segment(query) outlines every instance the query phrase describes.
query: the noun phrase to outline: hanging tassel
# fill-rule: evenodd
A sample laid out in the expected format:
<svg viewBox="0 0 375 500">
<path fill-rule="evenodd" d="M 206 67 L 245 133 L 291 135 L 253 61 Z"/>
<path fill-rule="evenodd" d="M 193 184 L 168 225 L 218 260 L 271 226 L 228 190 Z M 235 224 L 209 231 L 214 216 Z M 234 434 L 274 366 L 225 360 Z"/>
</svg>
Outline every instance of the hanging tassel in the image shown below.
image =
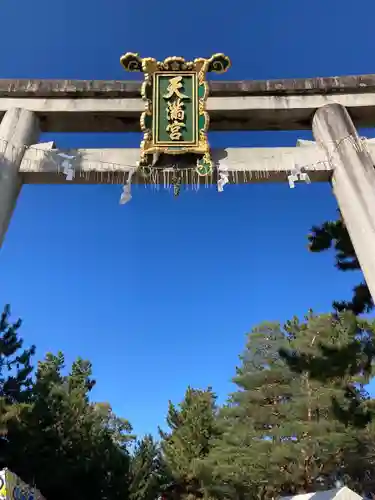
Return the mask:
<svg viewBox="0 0 375 500">
<path fill-rule="evenodd" d="M 289 186 L 291 189 L 295 188 L 295 182 L 299 181 L 298 180 L 298 174 L 295 173 L 295 169 L 292 169 L 291 172 L 290 176 L 289 174 L 288 177 Z"/>
<path fill-rule="evenodd" d="M 219 178 L 217 182 L 218 193 L 219 192 L 223 192 L 224 188 L 224 187 L 228 182 L 229 184 L 229 178 L 228 167 L 225 165 L 219 165 L 218 170 L 219 174 Z"/>
<path fill-rule="evenodd" d="M 180 195 L 181 185 L 181 178 L 179 177 L 173 182 L 173 186 L 174 196 L 177 197 Z"/>
<path fill-rule="evenodd" d="M 173 187 L 174 197 L 178 197 L 180 193 L 181 187 L 181 173 L 179 172 L 175 169 L 173 172 L 172 179 L 172 183 Z"/>
<path fill-rule="evenodd" d="M 295 186 L 295 182 L 299 181 L 303 181 L 309 184 L 311 183 L 310 177 L 309 176 L 306 172 L 302 172 L 303 167 L 301 167 L 297 165 L 296 165 L 291 169 L 291 173 L 288 177 L 289 186 L 290 188 L 294 188 Z"/>
<path fill-rule="evenodd" d="M 63 170 L 63 174 L 66 176 L 66 180 L 68 181 L 72 181 L 74 179 L 75 175 L 75 169 L 72 163 L 72 161 L 76 158 L 75 156 L 71 156 L 64 153 L 57 153 L 57 157 L 58 156 L 63 159 L 61 166 Z"/>
<path fill-rule="evenodd" d="M 131 170 L 128 175 L 127 182 L 124 184 L 122 192 L 120 198 L 120 204 L 123 205 L 129 202 L 132 198 L 131 189 L 131 185 L 132 177 L 135 172 L 135 170 Z"/>
</svg>

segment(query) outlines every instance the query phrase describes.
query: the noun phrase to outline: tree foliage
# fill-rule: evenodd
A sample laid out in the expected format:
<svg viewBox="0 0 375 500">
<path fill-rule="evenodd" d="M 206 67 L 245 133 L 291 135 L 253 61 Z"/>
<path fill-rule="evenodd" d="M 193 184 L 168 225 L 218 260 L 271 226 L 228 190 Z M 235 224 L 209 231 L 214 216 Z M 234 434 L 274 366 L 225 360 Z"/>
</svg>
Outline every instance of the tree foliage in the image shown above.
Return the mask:
<svg viewBox="0 0 375 500">
<path fill-rule="evenodd" d="M 1 462 L 28 482 L 37 485 L 47 498 L 61 499 L 104 498 L 118 499 L 128 497 L 129 471 L 130 457 L 127 448 L 131 427 L 128 421 L 115 417 L 109 405 L 100 405 L 90 402 L 90 393 L 95 383 L 90 362 L 79 358 L 72 364 L 69 374 L 64 374 L 65 362 L 63 353 L 47 354 L 44 360 L 39 362 L 33 378 L 31 361 L 35 348 L 23 349 L 23 341 L 19 336 L 20 321 L 11 324 L 9 320 L 10 308 L 6 307 L 0 321 L 0 366 L 1 426 L 3 438 L 1 442 Z"/>
<path fill-rule="evenodd" d="M 154 439 L 151 435 L 147 435 L 137 442 L 132 458 L 130 472 L 131 481 L 130 484 L 130 500 L 156 500 L 165 486 L 167 486 L 171 479 L 168 474 L 166 468 L 159 444 Z"/>
<path fill-rule="evenodd" d="M 335 251 L 336 268 L 342 271 L 352 271 L 361 270 L 359 262 L 343 219 L 339 211 L 339 218 L 335 221 L 329 221 L 324 223 L 320 226 L 313 226 L 308 237 L 309 243 L 309 250 L 312 252 L 320 252 L 332 249 Z M 364 280 L 354 287 L 351 301 L 335 301 L 333 304 L 335 310 L 339 312 L 345 310 L 349 310 L 358 315 L 373 310 L 374 304 L 370 292 L 367 285 Z"/>
<path fill-rule="evenodd" d="M 349 414 L 350 402 L 348 407 L 348 388 L 356 389 L 357 402 L 367 403 L 369 399 L 364 387 L 369 377 L 360 358 L 355 369 L 350 367 L 343 372 L 334 368 L 322 379 L 309 368 L 322 353 L 337 349 L 345 349 L 352 344 L 358 333 L 356 318 L 349 314 L 334 318 L 330 315 L 314 316 L 311 312 L 302 323 L 296 317 L 282 326 L 277 323 L 264 323 L 251 332 L 234 381 L 238 388 L 220 414 L 223 436 L 216 441 L 206 462 L 211 474 L 208 480 L 209 488 L 218 496 L 237 498 L 266 498 L 335 487 L 336 481 L 344 479 L 348 484 L 361 485 L 373 471 L 369 447 L 367 458 L 359 467 L 358 450 L 373 442 L 369 421 L 361 423 L 361 431 L 350 422 L 337 418 L 336 406 Z M 374 326 L 363 322 L 360 327 L 373 339 Z M 327 360 L 321 360 L 320 369 L 323 365 Z"/>
<path fill-rule="evenodd" d="M 0 337 L 1 465 L 8 467 L 28 482 L 37 485 L 47 499 L 156 500 L 161 497 L 167 500 L 239 500 L 268 499 L 282 495 L 332 488 L 340 481 L 361 493 L 375 492 L 375 403 L 365 389 L 372 377 L 375 352 L 375 324 L 348 311 L 335 314 L 315 315 L 310 311 L 304 320 L 293 318 L 284 325 L 265 322 L 251 330 L 233 381 L 237 388 L 220 409 L 215 395 L 211 388 L 203 390 L 189 387 L 179 405 L 169 402 L 167 414 L 168 431 L 159 430 L 160 444 L 149 434 L 135 441 L 130 423 L 113 412 L 109 402 L 92 402 L 92 390 L 95 385 L 90 361 L 78 358 L 67 368 L 63 353 L 48 353 L 33 372 L 32 361 L 35 348 L 25 349 L 19 335 L 20 321 L 11 324 L 7 307 L 0 319 Z"/>
<path fill-rule="evenodd" d="M 169 432 L 159 431 L 162 439 L 162 450 L 164 458 L 172 479 L 171 490 L 173 495 L 177 495 L 181 498 L 187 497 L 192 498 L 203 497 L 205 493 L 199 473 L 200 461 L 206 457 L 210 450 L 211 442 L 218 434 L 216 397 L 211 388 L 204 390 L 194 389 L 189 387 L 182 402 L 176 407 L 173 403 L 169 402 L 167 421 Z"/>
<path fill-rule="evenodd" d="M 88 497 L 92 499 L 120 498 L 127 494 L 127 473 L 129 465 L 129 457 L 125 442 L 130 429 L 128 422 L 121 422 L 113 415 L 109 406 L 105 407 L 90 403 L 89 394 L 95 383 L 92 377 L 91 364 L 85 360 L 79 359 L 74 362 L 69 373 L 64 376 L 65 361 L 62 352 L 56 355 L 48 354 L 38 365 L 30 401 L 32 406 L 23 416 L 21 424 L 14 427 L 10 433 L 11 447 L 8 458 L 9 467 L 27 481 L 36 482 L 46 497 L 61 499 L 68 497 L 74 499 Z M 31 464 L 28 457 L 33 457 Z"/>
<path fill-rule="evenodd" d="M 19 417 L 21 411 L 25 406 L 29 398 L 32 380 L 30 375 L 32 371 L 31 358 L 35 351 L 34 345 L 29 349 L 23 349 L 23 342 L 18 335 L 18 331 L 22 323 L 20 319 L 14 323 L 9 323 L 10 309 L 9 305 L 7 305 L 0 317 L 0 421 L 0 434 L 5 437 L 7 433 L 7 424 L 10 419 Z"/>
</svg>

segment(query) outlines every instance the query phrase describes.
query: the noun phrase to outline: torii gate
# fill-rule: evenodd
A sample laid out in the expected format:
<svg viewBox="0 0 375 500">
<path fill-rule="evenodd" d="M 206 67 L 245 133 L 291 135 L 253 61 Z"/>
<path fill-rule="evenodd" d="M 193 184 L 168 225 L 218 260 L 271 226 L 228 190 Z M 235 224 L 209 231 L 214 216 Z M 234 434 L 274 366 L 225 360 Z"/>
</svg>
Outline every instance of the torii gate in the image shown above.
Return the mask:
<svg viewBox="0 0 375 500">
<path fill-rule="evenodd" d="M 316 142 L 299 141 L 296 148 L 232 148 L 212 151 L 214 163 L 226 165 L 230 181 L 245 183 L 272 181 L 286 181 L 294 165 L 304 165 L 312 182 L 332 181 L 333 191 L 343 216 L 371 294 L 375 298 L 375 141 L 360 139 L 355 127 L 370 127 L 375 125 L 375 75 L 292 80 L 211 82 L 207 107 L 211 120 L 211 130 L 231 131 L 242 130 L 304 130 L 312 128 Z M 43 150 L 54 150 L 54 144 L 37 144 L 39 132 L 116 132 L 139 131 L 139 115 L 145 109 L 140 97 L 140 83 L 132 81 L 5 80 L 0 80 L 0 218 L 0 245 L 3 240 L 22 184 L 61 183 L 67 182 L 53 161 L 47 161 Z M 123 183 L 139 158 L 139 149 L 86 149 L 64 152 L 78 158 L 74 183 Z M 212 175 L 207 182 L 217 182 Z M 133 182 L 144 182 L 140 177 Z"/>
</svg>

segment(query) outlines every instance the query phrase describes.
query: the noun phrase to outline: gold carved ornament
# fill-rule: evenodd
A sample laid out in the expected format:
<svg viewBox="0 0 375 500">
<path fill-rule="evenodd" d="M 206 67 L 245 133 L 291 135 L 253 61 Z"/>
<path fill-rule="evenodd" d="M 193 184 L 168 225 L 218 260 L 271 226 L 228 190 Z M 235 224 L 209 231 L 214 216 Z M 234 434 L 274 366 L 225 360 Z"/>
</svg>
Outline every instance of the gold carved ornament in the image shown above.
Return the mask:
<svg viewBox="0 0 375 500">
<path fill-rule="evenodd" d="M 221 53 L 215 54 L 209 59 L 199 58 L 192 61 L 187 61 L 181 57 L 169 57 L 162 61 L 158 61 L 153 58 L 140 58 L 137 53 L 125 53 L 120 60 L 123 67 L 128 71 L 138 71 L 144 73 L 144 80 L 141 86 L 141 96 L 145 103 L 145 109 L 140 118 L 140 126 L 143 133 L 143 137 L 140 147 L 140 159 L 137 165 L 142 168 L 144 174 L 150 174 L 152 167 L 152 155 L 156 153 L 177 155 L 187 153 L 193 153 L 198 155 L 196 170 L 198 174 L 204 176 L 212 173 L 213 167 L 207 135 L 209 124 L 209 116 L 206 109 L 206 105 L 209 92 L 209 88 L 206 76 L 208 72 L 222 73 L 228 70 L 231 64 L 229 58 Z M 155 74 L 160 72 L 171 73 L 176 72 L 176 76 L 171 76 L 168 83 L 167 91 L 162 97 L 167 102 L 166 111 L 167 125 L 166 130 L 172 142 L 181 140 L 183 136 L 183 131 L 186 127 L 186 112 L 185 103 L 190 97 L 184 93 L 183 77 L 180 73 L 195 75 L 197 80 L 197 120 L 204 125 L 197 128 L 198 132 L 196 143 L 192 145 L 185 145 L 180 141 L 179 148 L 156 144 L 152 129 L 153 111 L 153 87 Z"/>
</svg>

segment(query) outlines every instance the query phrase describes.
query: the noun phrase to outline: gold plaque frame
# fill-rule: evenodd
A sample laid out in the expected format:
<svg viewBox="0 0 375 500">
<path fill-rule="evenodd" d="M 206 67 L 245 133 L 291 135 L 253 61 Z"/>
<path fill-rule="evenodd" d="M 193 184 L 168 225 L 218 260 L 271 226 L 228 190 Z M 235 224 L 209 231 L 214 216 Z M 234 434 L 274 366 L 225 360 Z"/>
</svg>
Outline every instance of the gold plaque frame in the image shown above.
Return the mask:
<svg viewBox="0 0 375 500">
<path fill-rule="evenodd" d="M 144 72 L 144 80 L 141 86 L 141 96 L 145 103 L 145 109 L 140 118 L 140 126 L 143 133 L 143 137 L 140 147 L 140 160 L 138 164 L 141 167 L 152 167 L 152 157 L 154 153 L 174 155 L 193 153 L 197 155 L 197 163 L 196 170 L 199 175 L 207 175 L 212 172 L 213 166 L 207 134 L 209 126 L 209 115 L 206 108 L 207 99 L 209 94 L 209 87 L 206 77 L 208 72 L 224 73 L 231 67 L 230 59 L 222 53 L 214 54 L 210 59 L 200 58 L 188 62 L 183 57 L 169 57 L 162 61 L 158 61 L 153 58 L 141 58 L 135 53 L 127 53 L 120 58 L 121 65 L 129 72 Z M 185 142 L 157 143 L 155 130 L 156 114 L 155 104 L 156 98 L 156 83 L 159 75 L 167 76 L 168 74 L 177 75 L 195 75 L 196 85 L 194 91 L 196 120 L 197 122 L 195 143 L 189 144 Z"/>
</svg>

